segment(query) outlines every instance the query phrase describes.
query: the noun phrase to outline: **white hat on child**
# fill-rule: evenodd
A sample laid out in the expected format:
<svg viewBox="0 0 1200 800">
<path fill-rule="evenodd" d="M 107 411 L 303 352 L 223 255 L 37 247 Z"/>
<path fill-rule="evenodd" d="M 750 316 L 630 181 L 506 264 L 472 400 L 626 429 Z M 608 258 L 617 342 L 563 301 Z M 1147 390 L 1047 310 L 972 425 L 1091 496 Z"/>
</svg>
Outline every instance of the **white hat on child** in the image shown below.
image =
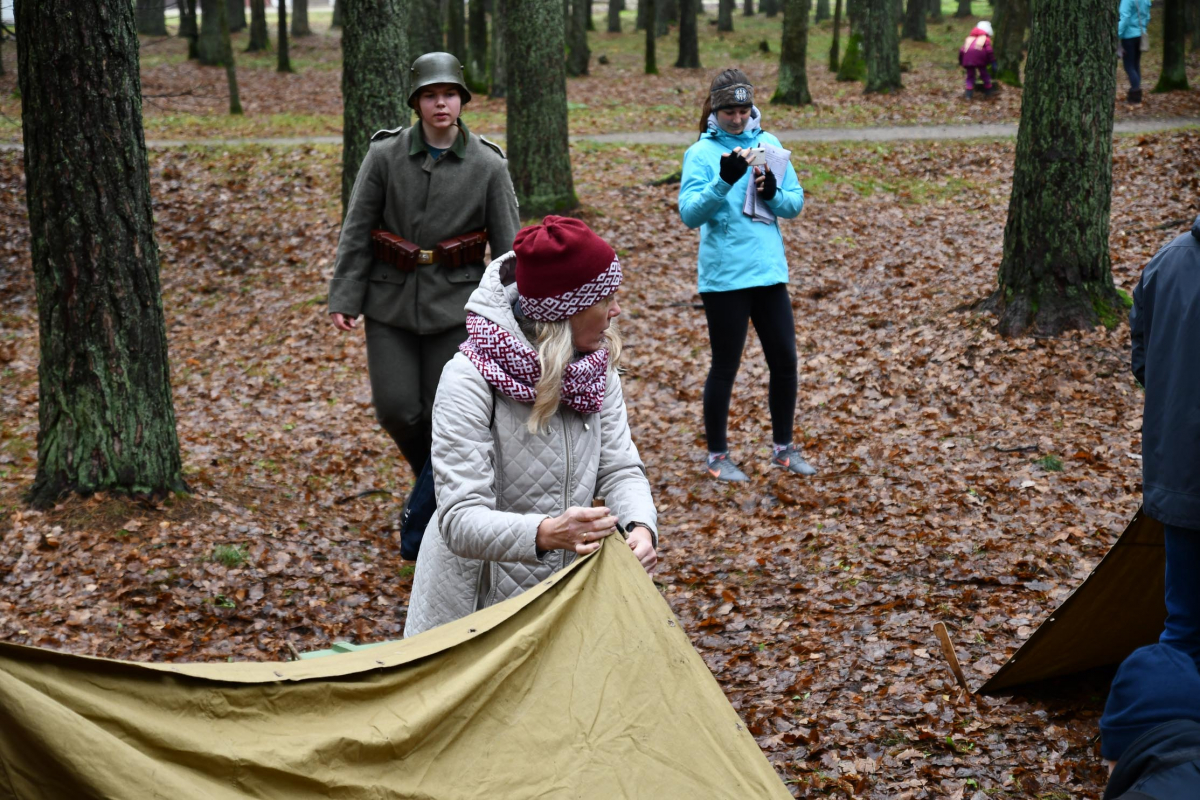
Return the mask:
<svg viewBox="0 0 1200 800">
<path fill-rule="evenodd" d="M 975 26 L 979 29 L 982 30 L 990 37 L 994 36 L 993 28 L 990 21 L 981 21 Z"/>
</svg>

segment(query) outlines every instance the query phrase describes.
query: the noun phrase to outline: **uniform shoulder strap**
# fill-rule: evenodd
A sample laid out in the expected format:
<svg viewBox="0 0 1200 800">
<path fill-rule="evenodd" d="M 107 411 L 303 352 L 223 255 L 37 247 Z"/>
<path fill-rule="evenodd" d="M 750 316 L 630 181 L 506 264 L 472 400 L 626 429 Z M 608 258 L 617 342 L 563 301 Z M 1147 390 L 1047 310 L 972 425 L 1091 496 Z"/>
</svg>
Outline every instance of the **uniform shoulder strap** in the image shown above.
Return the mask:
<svg viewBox="0 0 1200 800">
<path fill-rule="evenodd" d="M 392 129 L 386 129 L 380 130 L 371 136 L 371 140 L 372 142 L 392 137 L 398 135 L 404 130 L 403 126 Z"/>
<path fill-rule="evenodd" d="M 497 144 L 487 139 L 481 135 L 477 135 L 478 139 L 487 146 L 496 152 L 501 158 L 506 159 L 506 156 L 502 148 Z"/>
</svg>

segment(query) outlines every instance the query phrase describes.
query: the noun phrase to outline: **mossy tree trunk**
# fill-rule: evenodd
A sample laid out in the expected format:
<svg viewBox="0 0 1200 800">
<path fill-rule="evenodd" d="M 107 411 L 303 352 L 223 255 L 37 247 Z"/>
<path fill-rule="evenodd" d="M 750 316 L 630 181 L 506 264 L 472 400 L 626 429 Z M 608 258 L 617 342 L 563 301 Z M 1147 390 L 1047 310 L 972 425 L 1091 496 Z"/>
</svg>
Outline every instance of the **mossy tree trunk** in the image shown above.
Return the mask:
<svg viewBox="0 0 1200 800">
<path fill-rule="evenodd" d="M 247 52 L 259 52 L 268 50 L 270 46 L 265 10 L 265 0 L 250 0 L 251 10 Z"/>
<path fill-rule="evenodd" d="M 222 44 L 219 20 L 220 14 L 219 9 L 226 0 L 200 0 L 200 27 L 197 45 L 197 56 L 201 64 L 208 66 L 216 66 L 222 64 Z"/>
<path fill-rule="evenodd" d="M 966 18 L 971 16 L 972 14 L 971 0 L 958 0 L 956 11 L 953 16 L 956 18 Z"/>
<path fill-rule="evenodd" d="M 907 0 L 907 6 L 902 29 L 902 38 L 917 41 L 927 41 L 926 18 L 926 12 L 928 5 L 928 0 Z"/>
<path fill-rule="evenodd" d="M 466 31 L 466 26 L 464 0 L 449 0 L 447 7 L 447 51 L 455 56 L 461 64 L 467 64 Z"/>
<path fill-rule="evenodd" d="M 840 32 L 842 12 L 842 0 L 834 0 L 834 12 L 833 21 L 832 38 L 829 56 L 829 71 L 837 73 L 840 66 L 840 54 L 839 50 L 840 42 Z"/>
<path fill-rule="evenodd" d="M 811 5 L 810 0 L 785 0 L 779 72 L 776 90 L 771 99 L 771 104 L 803 105 L 812 103 L 807 80 L 806 62 L 808 37 L 808 22 Z"/>
<path fill-rule="evenodd" d="M 507 133 L 509 169 L 523 215 L 536 216 L 568 210 L 577 206 L 569 156 L 567 126 L 568 118 L 563 33 L 562 0 L 511 0 L 507 4 L 505 39 L 508 61 Z"/>
<path fill-rule="evenodd" d="M 814 22 L 818 23 L 831 18 L 831 11 L 830 0 L 816 0 Z M 785 17 L 786 15 L 786 2 L 785 4 Z"/>
<path fill-rule="evenodd" d="M 127 0 L 16 0 L 15 12 L 28 213 L 39 322 L 39 417 L 37 473 L 28 498 L 37 507 L 51 506 L 63 493 L 108 491 L 154 495 L 185 489 L 173 406 L 142 114 L 138 45 L 133 4 Z"/>
<path fill-rule="evenodd" d="M 1159 80 L 1154 89 L 1156 93 L 1180 90 L 1187 91 L 1189 87 L 1186 71 L 1185 49 L 1187 30 L 1187 23 L 1185 9 L 1185 0 L 1163 0 L 1163 57 L 1162 70 Z"/>
<path fill-rule="evenodd" d="M 607 33 L 621 33 L 620 10 L 620 5 L 614 0 L 609 0 L 607 18 Z"/>
<path fill-rule="evenodd" d="M 294 38 L 304 37 L 312 35 L 312 31 L 309 20 L 308 9 L 308 0 L 292 0 L 291 35 Z"/>
<path fill-rule="evenodd" d="M 414 59 L 408 25 L 411 6 L 407 0 L 338 0 L 345 4 L 342 40 L 343 63 L 342 86 L 344 109 L 343 146 L 342 209 L 343 216 L 361 163 L 369 148 L 371 136 L 379 130 L 409 125 L 410 110 L 407 104 L 410 82 L 410 65 Z"/>
<path fill-rule="evenodd" d="M 505 40 L 505 13 L 509 0 L 492 0 L 493 4 L 492 22 L 490 84 L 489 96 L 493 98 L 505 98 L 507 94 L 507 56 Z"/>
<path fill-rule="evenodd" d="M 588 11 L 586 0 L 569 0 L 564 5 L 568 7 L 570 12 L 567 20 L 566 31 L 566 74 L 573 77 L 588 75 L 589 70 L 590 52 L 587 42 L 586 18 Z"/>
<path fill-rule="evenodd" d="M 487 90 L 488 52 L 488 27 L 484 0 L 469 0 L 468 11 L 468 60 L 466 64 L 466 76 L 472 91 L 483 92 Z"/>
<path fill-rule="evenodd" d="M 139 34 L 153 36 L 167 36 L 165 13 L 165 0 L 137 0 L 136 5 L 137 29 Z"/>
<path fill-rule="evenodd" d="M 866 2 L 869 0 L 844 0 L 845 4 L 846 18 L 848 22 L 849 30 L 851 34 L 861 34 L 865 17 Z"/>
<path fill-rule="evenodd" d="M 1035 333 L 1054 336 L 1064 330 L 1114 322 L 1124 308 L 1113 284 L 1108 248 L 1112 173 L 1113 115 L 1116 87 L 1116 63 L 1112 52 L 1117 33 L 1117 5 L 1107 0 L 1036 0 L 1029 55 L 998 288 L 985 305 L 999 313 L 999 331 L 1005 335 Z"/>
<path fill-rule="evenodd" d="M 658 74 L 656 59 L 656 38 L 655 25 L 651 22 L 646 25 L 645 29 L 644 60 L 644 73 L 648 75 L 653 74 Z M 650 18 L 654 20 L 655 5 L 662 0 L 638 0 L 640 10 L 644 5 Z"/>
<path fill-rule="evenodd" d="M 293 73 L 290 62 L 289 45 L 288 20 L 286 0 L 277 0 L 278 25 L 277 30 L 278 45 L 277 50 L 277 73 Z M 346 0 L 340 0 L 337 7 L 341 7 Z"/>
<path fill-rule="evenodd" d="M 735 0 L 718 0 L 718 13 L 717 28 L 718 32 L 731 32 L 734 30 L 733 23 L 733 9 L 735 4 Z"/>
<path fill-rule="evenodd" d="M 675 67 L 680 68 L 697 69 L 701 67 L 699 54 L 696 6 L 700 4 L 701 0 L 680 0 L 679 35 L 679 51 Z"/>
<path fill-rule="evenodd" d="M 994 18 L 995 39 L 993 43 L 996 62 L 996 77 L 1000 81 L 1013 86 L 1021 86 L 1020 71 L 1027 27 L 1030 19 L 1030 0 L 997 0 Z"/>
<path fill-rule="evenodd" d="M 218 4 L 218 16 L 221 41 L 221 60 L 226 70 L 229 99 L 229 113 L 234 116 L 243 114 L 238 86 L 235 62 L 230 33 L 227 4 Z"/>
<path fill-rule="evenodd" d="M 866 74 L 865 93 L 888 93 L 902 89 L 899 59 L 899 41 L 894 3 L 890 0 L 864 0 L 863 46 L 865 50 Z"/>
<path fill-rule="evenodd" d="M 409 33 L 409 51 L 412 56 L 410 62 L 425 53 L 445 51 L 440 1 L 438 0 L 408 0 L 411 22 Z"/>
</svg>

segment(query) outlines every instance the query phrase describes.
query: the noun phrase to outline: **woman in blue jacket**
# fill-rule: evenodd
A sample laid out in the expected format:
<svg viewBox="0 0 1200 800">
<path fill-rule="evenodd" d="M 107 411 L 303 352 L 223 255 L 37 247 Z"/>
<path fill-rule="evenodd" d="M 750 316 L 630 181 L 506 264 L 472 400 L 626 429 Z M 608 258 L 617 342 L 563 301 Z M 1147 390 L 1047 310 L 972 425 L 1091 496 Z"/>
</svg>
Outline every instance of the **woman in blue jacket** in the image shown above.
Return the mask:
<svg viewBox="0 0 1200 800">
<path fill-rule="evenodd" d="M 1130 85 L 1126 100 L 1131 103 L 1140 103 L 1142 99 L 1140 66 L 1141 48 L 1141 37 L 1146 33 L 1150 17 L 1150 0 L 1120 0 L 1118 34 L 1120 41 L 1119 51 Z"/>
<path fill-rule="evenodd" d="M 700 117 L 700 139 L 688 149 L 684 158 L 678 206 L 685 225 L 701 229 L 699 256 L 699 290 L 706 312 L 713 360 L 705 384 L 703 402 L 709 473 L 717 480 L 743 482 L 749 478 L 729 458 L 726 436 L 731 393 L 751 321 L 760 340 L 769 370 L 769 400 L 774 446 L 769 465 L 802 475 L 816 474 L 793 443 L 793 424 L 797 393 L 797 360 L 793 312 L 787 286 L 789 274 L 777 218 L 796 218 L 803 207 L 803 192 L 791 163 L 780 176 L 766 167 L 750 167 L 748 149 L 769 145 L 779 147 L 779 140 L 762 129 L 760 112 L 753 104 L 753 85 L 740 69 L 726 69 L 713 80 Z M 757 206 L 746 212 L 750 181 L 754 181 Z"/>
</svg>

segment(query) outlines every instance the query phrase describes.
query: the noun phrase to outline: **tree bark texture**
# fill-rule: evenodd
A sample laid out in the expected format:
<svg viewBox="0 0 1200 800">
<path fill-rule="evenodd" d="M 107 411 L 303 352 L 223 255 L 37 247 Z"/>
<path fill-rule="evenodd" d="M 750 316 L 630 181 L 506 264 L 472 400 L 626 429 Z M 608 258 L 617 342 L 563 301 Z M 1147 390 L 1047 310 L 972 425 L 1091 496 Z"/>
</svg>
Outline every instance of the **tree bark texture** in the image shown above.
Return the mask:
<svg viewBox="0 0 1200 800">
<path fill-rule="evenodd" d="M 38 467 L 28 499 L 37 507 L 52 505 L 64 492 L 113 491 L 152 495 L 185 489 L 169 377 L 169 365 L 142 117 L 138 46 L 133 4 L 126 0 L 16 0 L 15 11 L 28 212 L 40 335 Z"/>
<path fill-rule="evenodd" d="M 198 29 L 196 15 L 196 0 L 179 0 L 180 14 L 180 19 L 177 37 L 194 40 L 198 33 Z M 189 52 L 189 59 L 197 57 Z"/>
<path fill-rule="evenodd" d="M 943 15 L 941 0 L 929 0 L 928 15 L 929 22 L 940 23 L 944 22 L 944 13 Z"/>
<path fill-rule="evenodd" d="M 312 31 L 309 20 L 308 11 L 308 0 L 292 0 L 292 7 L 291 26 L 290 31 L 293 38 L 305 37 L 312 35 Z"/>
<path fill-rule="evenodd" d="M 845 6 L 846 18 L 848 22 L 849 30 L 851 34 L 861 33 L 865 16 L 865 5 L 869 0 L 844 0 Z"/>
<path fill-rule="evenodd" d="M 1185 49 L 1187 30 L 1187 24 L 1185 4 L 1186 0 L 1163 0 L 1163 49 L 1162 72 L 1153 92 L 1159 93 L 1179 90 L 1187 91 L 1189 87 L 1186 71 Z"/>
<path fill-rule="evenodd" d="M 292 73 L 293 69 L 290 64 L 288 22 L 286 0 L 277 0 L 278 25 L 277 32 L 278 39 L 277 58 L 277 73 Z M 348 0 L 340 0 L 339 7 Z"/>
<path fill-rule="evenodd" d="M 1006 336 L 1031 331 L 1052 336 L 1067 329 L 1092 327 L 1101 321 L 1114 322 L 1125 309 L 1113 286 L 1108 249 L 1112 171 L 1113 115 L 1116 87 L 1116 63 L 1112 51 L 1117 32 L 1117 5 L 1106 0 L 1036 0 L 1026 76 L 998 289 L 986 305 L 1000 312 L 999 331 Z"/>
<path fill-rule="evenodd" d="M 468 13 L 468 60 L 466 64 L 466 77 L 472 91 L 485 92 L 488 87 L 487 75 L 488 67 L 488 27 L 484 0 L 469 0 Z"/>
<path fill-rule="evenodd" d="M 957 8 L 953 16 L 956 18 L 966 18 L 972 16 L 971 0 L 958 0 Z"/>
<path fill-rule="evenodd" d="M 648 23 L 645 28 L 644 63 L 644 74 L 658 74 L 656 59 L 656 33 L 654 24 Z M 650 20 L 654 20 L 655 5 L 662 0 L 638 0 L 640 10 L 645 5 Z"/>
<path fill-rule="evenodd" d="M 800 105 L 812 104 L 812 99 L 808 87 L 806 65 L 808 34 L 808 20 L 810 9 L 810 0 L 785 0 L 780 61 L 777 88 L 771 99 L 771 104 Z"/>
<path fill-rule="evenodd" d="M 917 41 L 927 41 L 926 20 L 926 11 L 928 4 L 928 0 L 907 0 L 907 7 L 903 23 L 902 38 Z"/>
<path fill-rule="evenodd" d="M 889 93 L 902 88 L 899 59 L 899 42 L 893 0 L 866 0 L 863 4 L 866 11 L 863 28 L 863 46 L 865 50 L 866 72 L 865 93 Z"/>
<path fill-rule="evenodd" d="M 840 52 L 839 54 L 841 20 L 842 14 L 842 0 L 834 0 L 834 11 L 831 46 L 829 56 L 829 71 L 836 73 L 839 71 L 840 63 Z"/>
<path fill-rule="evenodd" d="M 222 55 L 221 59 L 226 71 L 229 97 L 229 113 L 234 116 L 243 114 L 238 87 L 235 62 L 230 33 L 227 4 L 218 4 Z"/>
<path fill-rule="evenodd" d="M 490 87 L 489 96 L 495 98 L 505 98 L 507 94 L 507 57 L 505 39 L 505 14 L 509 0 L 492 0 L 494 8 L 492 16 Z"/>
<path fill-rule="evenodd" d="M 699 55 L 696 6 L 700 4 L 702 0 L 680 0 L 679 33 L 679 51 L 675 67 L 680 68 L 697 69 L 701 67 Z"/>
<path fill-rule="evenodd" d="M 137 30 L 139 34 L 153 36 L 167 36 L 165 13 L 165 0 L 136 0 Z"/>
<path fill-rule="evenodd" d="M 760 10 L 766 17 L 771 18 L 776 17 L 780 9 L 780 0 L 761 0 L 759 8 Z"/>
<path fill-rule="evenodd" d="M 733 11 L 735 0 L 718 0 L 718 18 L 717 30 L 720 32 L 731 32 L 734 30 L 733 23 Z"/>
<path fill-rule="evenodd" d="M 265 10 L 265 0 L 250 0 L 251 11 L 247 52 L 257 52 L 269 50 L 270 45 Z"/>
<path fill-rule="evenodd" d="M 620 9 L 620 5 L 614 0 L 609 0 L 608 6 L 607 23 L 607 33 L 621 33 Z"/>
<path fill-rule="evenodd" d="M 344 12 L 342 0 L 338 0 L 334 6 L 331 23 L 331 29 L 343 29 L 343 20 Z"/>
<path fill-rule="evenodd" d="M 831 13 L 830 0 L 816 0 L 814 22 L 818 23 L 831 18 Z M 785 16 L 786 14 L 786 2 L 785 4 Z"/>
<path fill-rule="evenodd" d="M 1030 0 L 997 0 L 994 16 L 994 24 L 995 36 L 993 44 L 996 61 L 996 77 L 1000 81 L 1013 86 L 1021 86 L 1020 70 L 1027 27 L 1030 19 Z"/>
<path fill-rule="evenodd" d="M 754 0 L 744 0 L 744 5 L 743 16 L 753 16 L 755 13 Z"/>
<path fill-rule="evenodd" d="M 200 63 L 207 66 L 215 66 L 222 64 L 222 46 L 219 21 L 219 9 L 225 0 L 200 0 L 200 29 L 197 44 L 197 52 Z"/>
<path fill-rule="evenodd" d="M 638 0 L 636 11 L 635 24 L 635 30 L 640 31 L 645 30 L 649 20 L 654 19 L 649 13 L 649 8 L 643 0 Z"/>
<path fill-rule="evenodd" d="M 586 0 L 569 0 L 570 15 L 567 22 L 566 61 L 566 74 L 574 77 L 587 75 L 589 68 L 590 52 L 587 41 L 586 16 L 588 12 L 588 6 Z"/>
<path fill-rule="evenodd" d="M 1200 0 L 1190 0 L 1187 7 L 1187 14 L 1189 35 L 1191 40 L 1191 52 L 1196 52 L 1200 51 Z"/>
<path fill-rule="evenodd" d="M 447 7 L 447 51 L 454 55 L 462 65 L 467 63 L 466 33 L 464 0 L 449 0 Z"/>
<path fill-rule="evenodd" d="M 228 18 L 228 22 L 231 32 L 239 32 L 247 28 L 247 17 L 246 17 L 244 0 L 227 0 L 226 7 Z"/>
<path fill-rule="evenodd" d="M 587 11 L 586 12 L 586 31 L 595 31 L 593 8 L 594 7 L 593 0 L 586 0 Z"/>
<path fill-rule="evenodd" d="M 536 216 L 568 210 L 577 206 L 569 156 L 567 126 L 568 118 L 565 68 L 562 56 L 564 52 L 562 6 L 561 0 L 510 0 L 506 5 L 507 16 L 505 30 L 508 70 L 507 132 L 509 169 L 523 215 Z"/>
<path fill-rule="evenodd" d="M 655 0 L 655 32 L 657 36 L 662 37 L 668 35 L 670 22 L 670 10 L 668 6 L 668 0 Z"/>
<path fill-rule="evenodd" d="M 342 41 L 343 60 L 342 91 L 344 100 L 342 205 L 343 216 L 361 163 L 369 147 L 371 135 L 380 130 L 409 125 L 410 110 L 407 104 L 410 82 L 410 66 L 413 59 L 408 29 L 408 12 L 414 7 L 406 0 L 338 0 L 345 4 Z"/>
<path fill-rule="evenodd" d="M 411 57 L 407 66 L 419 56 L 427 53 L 444 51 L 443 28 L 439 0 L 408 0 L 411 23 L 409 30 L 409 51 Z"/>
</svg>

